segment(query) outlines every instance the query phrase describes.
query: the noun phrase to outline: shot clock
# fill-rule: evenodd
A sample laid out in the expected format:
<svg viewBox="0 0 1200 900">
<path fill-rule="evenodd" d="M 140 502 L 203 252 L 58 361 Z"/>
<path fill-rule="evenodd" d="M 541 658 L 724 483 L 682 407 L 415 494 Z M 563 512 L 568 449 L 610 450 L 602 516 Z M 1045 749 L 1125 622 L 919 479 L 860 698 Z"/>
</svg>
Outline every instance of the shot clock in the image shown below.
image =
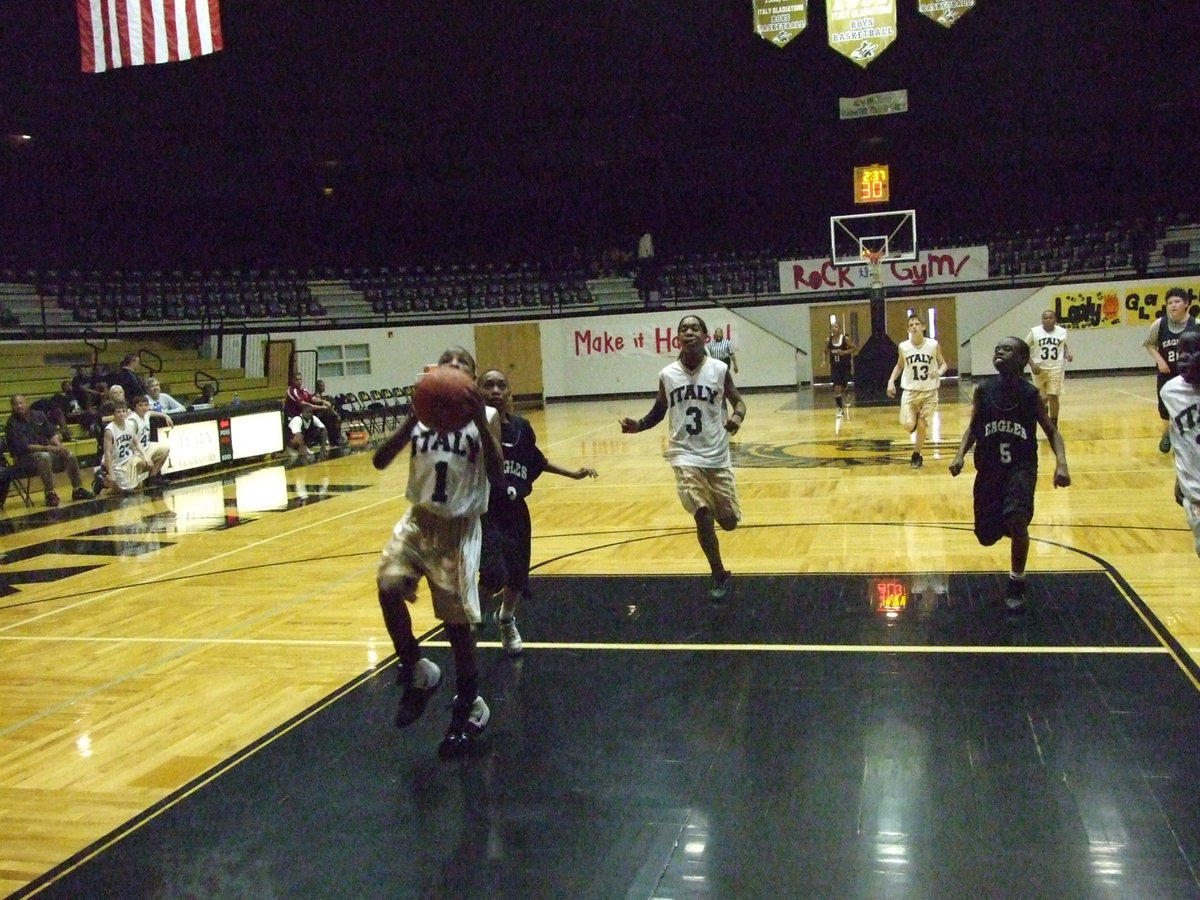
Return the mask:
<svg viewBox="0 0 1200 900">
<path fill-rule="evenodd" d="M 890 201 L 890 188 L 889 169 L 886 164 L 870 164 L 872 165 L 854 167 L 855 199 L 856 204 L 885 203 Z"/>
</svg>

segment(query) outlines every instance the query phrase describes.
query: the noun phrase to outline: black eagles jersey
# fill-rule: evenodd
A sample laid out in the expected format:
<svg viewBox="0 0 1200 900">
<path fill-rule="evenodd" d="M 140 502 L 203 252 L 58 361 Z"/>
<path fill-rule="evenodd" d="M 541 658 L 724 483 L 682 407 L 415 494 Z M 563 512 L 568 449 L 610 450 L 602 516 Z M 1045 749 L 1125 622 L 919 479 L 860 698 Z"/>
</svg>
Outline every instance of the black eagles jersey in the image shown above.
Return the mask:
<svg viewBox="0 0 1200 900">
<path fill-rule="evenodd" d="M 976 469 L 980 471 L 992 471 L 1011 466 L 1037 467 L 1037 434 L 1038 390 L 1025 380 L 994 377 L 985 380 L 976 390 L 976 412 L 973 422 L 976 443 L 974 452 Z"/>
<path fill-rule="evenodd" d="M 504 514 L 506 504 L 511 502 L 508 488 L 512 489 L 515 500 L 522 500 L 531 493 L 533 482 L 545 471 L 546 459 L 536 444 L 536 435 L 530 423 L 520 416 L 511 415 L 508 422 L 502 422 L 501 429 L 506 487 L 502 490 L 493 485 L 489 509 L 493 514 Z"/>
</svg>

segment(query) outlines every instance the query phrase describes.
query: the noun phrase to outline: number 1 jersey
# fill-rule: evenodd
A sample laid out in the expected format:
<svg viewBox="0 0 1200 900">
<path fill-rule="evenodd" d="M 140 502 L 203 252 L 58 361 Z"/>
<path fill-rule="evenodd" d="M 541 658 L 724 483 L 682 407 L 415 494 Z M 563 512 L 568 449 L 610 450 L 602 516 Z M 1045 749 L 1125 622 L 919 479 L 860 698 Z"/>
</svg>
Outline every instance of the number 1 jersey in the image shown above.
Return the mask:
<svg viewBox="0 0 1200 900">
<path fill-rule="evenodd" d="M 414 505 L 443 517 L 466 517 L 482 515 L 488 510 L 489 486 L 482 446 L 483 438 L 473 422 L 455 432 L 438 432 L 416 421 L 413 427 L 410 448 L 411 453 L 406 497 Z M 487 413 L 489 423 L 495 418 L 497 412 L 489 406 Z"/>
</svg>

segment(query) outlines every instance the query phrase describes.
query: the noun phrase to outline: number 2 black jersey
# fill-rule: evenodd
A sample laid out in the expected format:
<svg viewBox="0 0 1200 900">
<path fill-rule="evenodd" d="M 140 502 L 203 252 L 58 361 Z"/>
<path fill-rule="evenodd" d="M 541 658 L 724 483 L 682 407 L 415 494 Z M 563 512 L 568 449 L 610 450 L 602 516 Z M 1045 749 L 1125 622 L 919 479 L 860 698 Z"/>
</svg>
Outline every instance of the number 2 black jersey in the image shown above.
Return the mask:
<svg viewBox="0 0 1200 900">
<path fill-rule="evenodd" d="M 993 377 L 984 381 L 977 387 L 975 399 L 976 409 L 972 426 L 975 437 L 974 457 L 976 469 L 981 472 L 997 472 L 1017 465 L 1037 469 L 1037 437 L 1038 390 L 1025 380 Z"/>
<path fill-rule="evenodd" d="M 536 434 L 529 422 L 522 417 L 510 414 L 509 420 L 501 424 L 502 444 L 506 484 L 502 487 L 492 486 L 489 512 L 503 515 L 506 511 L 506 505 L 529 496 L 534 482 L 545 470 L 546 459 L 536 443 Z M 511 487 L 516 495 L 514 500 L 509 500 L 507 491 Z"/>
</svg>

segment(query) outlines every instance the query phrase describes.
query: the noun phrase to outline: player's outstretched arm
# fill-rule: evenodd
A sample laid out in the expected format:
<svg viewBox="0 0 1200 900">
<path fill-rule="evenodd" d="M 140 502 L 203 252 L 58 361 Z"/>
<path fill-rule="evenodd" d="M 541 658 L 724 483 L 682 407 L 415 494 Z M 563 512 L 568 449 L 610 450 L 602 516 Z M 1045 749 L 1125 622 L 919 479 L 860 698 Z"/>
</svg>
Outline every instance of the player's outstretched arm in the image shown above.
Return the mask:
<svg viewBox="0 0 1200 900">
<path fill-rule="evenodd" d="M 886 389 L 886 393 L 889 398 L 894 398 L 896 395 L 896 388 L 895 381 L 899 378 L 904 366 L 904 358 L 902 352 L 898 352 L 898 357 L 897 362 L 888 378 Z"/>
<path fill-rule="evenodd" d="M 660 380 L 656 398 L 650 410 L 642 419 L 636 420 L 626 417 L 619 420 L 622 433 L 637 433 L 653 427 L 666 416 L 667 404 L 665 391 Z"/>
<path fill-rule="evenodd" d="M 965 463 L 965 456 L 974 445 L 976 439 L 974 426 L 978 412 L 978 394 L 972 398 L 972 409 L 971 416 L 957 452 L 949 467 L 950 474 L 955 477 L 961 473 Z"/>
<path fill-rule="evenodd" d="M 746 406 L 745 402 L 733 381 L 731 375 L 727 370 L 724 390 L 725 396 L 732 402 L 734 410 L 724 424 L 725 430 L 731 434 L 737 433 L 746 415 Z"/>
<path fill-rule="evenodd" d="M 371 461 L 377 470 L 384 470 L 406 446 L 411 438 L 412 430 L 416 422 L 416 417 L 411 413 L 406 416 L 400 427 L 382 444 L 376 450 Z"/>
<path fill-rule="evenodd" d="M 1038 397 L 1038 422 L 1050 442 L 1056 458 L 1056 466 L 1053 478 L 1053 483 L 1056 488 L 1069 486 L 1071 482 L 1066 459 L 1065 444 L 1057 427 L 1049 416 L 1047 407 L 1044 398 Z"/>
<path fill-rule="evenodd" d="M 586 478 L 598 478 L 598 472 L 594 469 L 587 467 L 572 470 L 564 468 L 546 459 L 544 467 L 545 472 L 562 476 L 576 480 L 580 480 Z"/>
</svg>

